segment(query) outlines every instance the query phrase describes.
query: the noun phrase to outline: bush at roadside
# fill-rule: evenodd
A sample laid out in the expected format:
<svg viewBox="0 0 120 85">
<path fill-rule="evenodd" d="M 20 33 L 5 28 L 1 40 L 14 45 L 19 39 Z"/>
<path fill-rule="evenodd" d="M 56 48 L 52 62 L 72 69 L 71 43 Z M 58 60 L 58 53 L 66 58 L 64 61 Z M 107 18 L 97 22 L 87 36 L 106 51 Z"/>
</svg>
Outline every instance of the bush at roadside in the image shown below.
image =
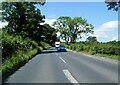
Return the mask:
<svg viewBox="0 0 120 85">
<path fill-rule="evenodd" d="M 61 44 L 63 45 L 69 49 L 79 52 L 81 52 L 79 51 L 89 53 L 93 55 L 99 54 L 103 54 L 103 57 L 105 55 L 112 56 L 112 55 L 116 56 L 120 56 L 119 52 L 120 54 L 119 50 L 120 52 L 120 41 L 115 41 L 104 43 L 98 42 L 94 42 L 83 41 L 79 42 L 74 43 L 76 44 L 71 43 L 68 45 L 64 43 Z M 114 59 L 118 59 L 116 58 L 118 57 L 114 58 Z"/>
<path fill-rule="evenodd" d="M 51 47 L 49 44 L 41 41 L 40 43 L 39 41 L 39 45 L 42 47 L 44 48 L 42 49 L 47 49 Z"/>
<path fill-rule="evenodd" d="M 36 42 L 31 40 L 32 39 L 27 39 L 23 40 L 21 36 L 14 36 L 14 37 L 7 34 L 8 33 L 3 33 L 2 42 L 2 60 L 4 61 L 5 58 L 8 58 L 14 54 L 18 53 L 19 52 L 24 52 L 28 50 L 29 49 L 33 49 L 37 47 L 38 45 Z"/>
</svg>

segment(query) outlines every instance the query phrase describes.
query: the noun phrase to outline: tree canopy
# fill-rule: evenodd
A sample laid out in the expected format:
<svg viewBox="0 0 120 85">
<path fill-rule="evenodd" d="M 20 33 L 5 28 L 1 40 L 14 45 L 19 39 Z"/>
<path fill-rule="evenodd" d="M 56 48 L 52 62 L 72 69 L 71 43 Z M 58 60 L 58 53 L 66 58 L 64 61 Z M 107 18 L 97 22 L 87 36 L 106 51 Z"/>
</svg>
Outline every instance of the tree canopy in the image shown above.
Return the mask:
<svg viewBox="0 0 120 85">
<path fill-rule="evenodd" d="M 43 31 L 41 31 L 42 37 L 43 35 L 43 40 L 41 40 L 50 44 L 53 44 L 57 39 L 57 37 L 55 36 L 57 36 L 55 28 L 52 27 L 48 24 L 44 24 L 43 27 Z"/>
<path fill-rule="evenodd" d="M 90 41 L 97 41 L 97 38 L 94 36 L 90 36 L 85 40 Z"/>
<path fill-rule="evenodd" d="M 54 41 L 52 40 L 55 40 L 56 36 L 54 32 L 52 32 L 56 30 L 55 29 L 46 24 L 45 25 L 41 25 L 42 22 L 43 24 L 45 17 L 45 16 L 41 14 L 41 10 L 36 7 L 35 5 L 44 5 L 44 2 L 3 2 L 2 5 L 3 5 L 2 10 L 3 10 L 2 14 L 3 18 L 2 21 L 5 22 L 6 22 L 7 20 L 8 24 L 9 25 L 2 29 L 9 34 L 14 36 L 19 35 L 24 39 L 29 38 L 38 42 L 41 41 L 45 40 L 45 41 L 50 43 Z M 51 41 L 50 39 L 51 37 Z M 45 39 L 46 38 L 48 39 Z"/>
<path fill-rule="evenodd" d="M 37 29 L 41 28 L 41 27 L 40 23 L 44 21 L 42 20 L 46 17 L 43 15 L 41 15 L 41 13 L 39 9 L 34 6 L 36 4 L 44 5 L 42 4 L 44 3 L 30 2 L 3 2 L 2 5 L 3 5 L 2 10 L 4 10 L 3 14 L 2 12 L 3 20 L 1 21 L 7 21 L 9 22 L 8 25 L 7 31 L 9 34 L 20 35 L 24 38 L 29 37 L 33 38 L 30 36 L 36 32 L 36 30 L 34 29 L 39 28 Z"/>
<path fill-rule="evenodd" d="M 57 21 L 54 22 L 53 25 L 57 30 L 59 33 L 60 31 L 60 38 L 61 38 L 67 42 L 69 41 L 72 42 L 76 42 L 74 41 L 78 38 L 81 38 L 81 33 L 87 33 L 85 34 L 90 33 L 94 32 L 93 31 L 93 27 L 94 28 L 92 25 L 87 23 L 87 20 L 83 19 L 81 18 L 83 17 L 74 17 L 73 19 L 70 17 L 66 16 L 62 16 L 58 18 Z"/>
<path fill-rule="evenodd" d="M 105 4 L 106 3 L 109 11 L 110 10 L 118 11 L 120 6 L 120 0 L 116 1 L 114 0 L 110 1 L 112 0 L 106 0 Z"/>
</svg>

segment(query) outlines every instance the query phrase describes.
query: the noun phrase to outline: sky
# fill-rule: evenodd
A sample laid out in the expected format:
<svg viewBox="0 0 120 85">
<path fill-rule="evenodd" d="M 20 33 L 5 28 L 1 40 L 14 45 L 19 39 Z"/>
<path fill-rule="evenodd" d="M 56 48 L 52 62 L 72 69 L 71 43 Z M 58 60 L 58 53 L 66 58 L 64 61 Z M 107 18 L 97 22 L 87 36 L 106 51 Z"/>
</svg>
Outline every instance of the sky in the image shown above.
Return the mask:
<svg viewBox="0 0 120 85">
<path fill-rule="evenodd" d="M 78 17 L 82 17 L 82 18 L 87 20 L 88 23 L 93 25 L 94 27 L 94 34 L 90 36 L 96 36 L 98 41 L 101 42 L 106 42 L 114 40 L 118 40 L 118 12 L 110 10 L 106 10 L 108 9 L 106 3 L 102 2 L 48 2 L 46 3 L 44 4 L 46 5 L 40 6 L 37 5 L 38 8 L 42 10 L 41 11 L 42 15 L 45 15 L 45 19 L 46 23 L 50 24 L 51 25 L 58 17 L 63 16 L 70 16 L 71 18 Z M 77 40 L 80 41 L 85 41 L 87 37 L 85 34 L 82 34 L 82 37 L 84 38 Z"/>
</svg>

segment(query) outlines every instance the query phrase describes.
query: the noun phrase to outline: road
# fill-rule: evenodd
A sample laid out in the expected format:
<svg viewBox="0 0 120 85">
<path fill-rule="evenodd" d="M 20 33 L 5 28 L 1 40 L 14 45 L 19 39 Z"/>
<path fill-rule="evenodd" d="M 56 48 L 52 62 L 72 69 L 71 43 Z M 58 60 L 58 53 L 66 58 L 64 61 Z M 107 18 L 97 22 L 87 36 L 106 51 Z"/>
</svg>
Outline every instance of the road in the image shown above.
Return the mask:
<svg viewBox="0 0 120 85">
<path fill-rule="evenodd" d="M 22 67 L 12 75 L 8 78 L 6 82 L 9 83 L 118 83 L 118 65 L 116 64 L 101 60 L 89 57 L 76 52 L 69 51 L 65 52 L 56 52 L 58 51 L 54 48 L 50 48 L 52 49 L 45 50 L 40 54 L 37 55 L 32 59 L 24 66 Z"/>
</svg>

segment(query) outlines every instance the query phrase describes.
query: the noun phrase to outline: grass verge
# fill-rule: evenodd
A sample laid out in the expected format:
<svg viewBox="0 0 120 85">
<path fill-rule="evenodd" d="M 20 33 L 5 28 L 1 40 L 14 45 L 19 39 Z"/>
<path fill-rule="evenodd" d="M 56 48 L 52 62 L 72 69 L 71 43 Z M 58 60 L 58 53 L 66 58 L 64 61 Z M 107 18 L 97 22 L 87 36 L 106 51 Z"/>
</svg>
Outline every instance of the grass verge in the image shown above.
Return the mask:
<svg viewBox="0 0 120 85">
<path fill-rule="evenodd" d="M 73 51 L 85 53 L 98 56 L 105 57 L 117 60 L 120 60 L 120 56 L 116 55 L 107 54 L 103 54 L 91 52 L 81 51 L 77 51 L 75 50 Z"/>
<path fill-rule="evenodd" d="M 32 49 L 34 50 L 29 50 L 26 52 L 22 54 L 17 55 L 19 54 L 15 54 L 11 57 L 7 59 L 6 59 L 2 65 L 2 81 L 4 82 L 6 78 L 17 70 L 23 65 L 27 62 L 28 62 L 28 60 L 32 58 L 34 54 L 35 55 L 37 53 L 37 49 Z"/>
<path fill-rule="evenodd" d="M 93 54 L 95 55 L 105 57 L 117 60 L 120 60 L 120 56 L 116 55 L 111 55 L 105 54 L 101 54 L 97 53 L 99 54 Z"/>
</svg>

